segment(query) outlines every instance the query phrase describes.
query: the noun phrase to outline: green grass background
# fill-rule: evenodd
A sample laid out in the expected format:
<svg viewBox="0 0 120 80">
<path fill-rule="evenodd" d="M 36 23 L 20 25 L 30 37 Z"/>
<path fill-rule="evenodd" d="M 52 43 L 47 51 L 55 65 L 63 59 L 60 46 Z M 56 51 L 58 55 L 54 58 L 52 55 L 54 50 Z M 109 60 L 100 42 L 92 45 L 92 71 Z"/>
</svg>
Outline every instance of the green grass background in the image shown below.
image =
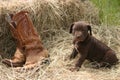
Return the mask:
<svg viewBox="0 0 120 80">
<path fill-rule="evenodd" d="M 91 0 L 99 10 L 99 14 L 100 20 L 103 24 L 112 25 L 120 25 L 120 0 Z"/>
</svg>

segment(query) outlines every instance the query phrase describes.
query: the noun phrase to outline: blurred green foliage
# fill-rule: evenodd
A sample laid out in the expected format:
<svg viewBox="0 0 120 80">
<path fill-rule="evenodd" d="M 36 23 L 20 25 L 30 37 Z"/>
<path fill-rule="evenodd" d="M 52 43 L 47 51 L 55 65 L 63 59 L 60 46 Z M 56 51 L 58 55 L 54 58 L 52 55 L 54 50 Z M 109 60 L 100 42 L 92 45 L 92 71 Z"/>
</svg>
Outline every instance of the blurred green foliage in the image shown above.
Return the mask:
<svg viewBox="0 0 120 80">
<path fill-rule="evenodd" d="M 89 0 L 92 1 L 99 10 L 99 14 L 100 20 L 103 24 L 112 25 L 120 25 L 120 0 Z"/>
</svg>

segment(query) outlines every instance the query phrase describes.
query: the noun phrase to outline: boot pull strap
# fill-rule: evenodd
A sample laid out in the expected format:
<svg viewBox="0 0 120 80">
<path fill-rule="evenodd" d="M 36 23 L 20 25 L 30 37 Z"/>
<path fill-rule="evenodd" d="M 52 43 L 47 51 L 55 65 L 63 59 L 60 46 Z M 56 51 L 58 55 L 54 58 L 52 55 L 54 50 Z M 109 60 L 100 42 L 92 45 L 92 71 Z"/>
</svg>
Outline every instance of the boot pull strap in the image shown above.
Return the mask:
<svg viewBox="0 0 120 80">
<path fill-rule="evenodd" d="M 7 13 L 5 17 L 6 21 L 11 25 L 9 26 L 11 33 L 12 31 L 12 35 L 15 37 L 18 37 L 16 36 L 17 30 L 14 28 L 16 28 L 16 24 L 12 19 L 13 15 Z"/>
<path fill-rule="evenodd" d="M 12 19 L 11 17 L 13 16 L 11 16 L 7 13 L 5 17 L 5 20 L 9 23 L 11 23 Z"/>
<path fill-rule="evenodd" d="M 12 27 L 15 31 L 16 26 L 16 22 L 12 20 L 12 18 L 14 15 L 13 14 L 9 14 L 7 13 L 5 18 L 6 20 L 10 25 L 10 27 Z"/>
</svg>

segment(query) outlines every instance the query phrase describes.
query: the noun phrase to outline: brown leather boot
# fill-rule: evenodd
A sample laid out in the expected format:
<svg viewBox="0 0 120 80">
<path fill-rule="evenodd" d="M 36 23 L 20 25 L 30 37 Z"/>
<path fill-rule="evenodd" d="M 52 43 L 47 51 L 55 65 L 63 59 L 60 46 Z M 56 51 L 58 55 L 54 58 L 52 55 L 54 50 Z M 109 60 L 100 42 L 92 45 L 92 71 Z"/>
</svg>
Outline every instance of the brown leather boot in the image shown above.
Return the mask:
<svg viewBox="0 0 120 80">
<path fill-rule="evenodd" d="M 37 32 L 34 28 L 33 24 L 31 20 L 28 16 L 28 12 L 24 11 L 22 11 L 12 16 L 11 23 L 12 27 L 11 25 L 11 32 L 13 33 L 13 37 L 17 40 L 17 46 L 19 50 L 20 48 L 21 53 L 25 56 L 23 56 L 25 60 L 25 65 L 23 65 L 27 68 L 30 68 L 35 66 L 37 62 L 38 63 L 40 60 L 41 62 L 41 59 L 48 57 L 48 53 L 46 49 L 44 48 Z M 9 66 L 9 63 L 8 64 Z"/>
</svg>

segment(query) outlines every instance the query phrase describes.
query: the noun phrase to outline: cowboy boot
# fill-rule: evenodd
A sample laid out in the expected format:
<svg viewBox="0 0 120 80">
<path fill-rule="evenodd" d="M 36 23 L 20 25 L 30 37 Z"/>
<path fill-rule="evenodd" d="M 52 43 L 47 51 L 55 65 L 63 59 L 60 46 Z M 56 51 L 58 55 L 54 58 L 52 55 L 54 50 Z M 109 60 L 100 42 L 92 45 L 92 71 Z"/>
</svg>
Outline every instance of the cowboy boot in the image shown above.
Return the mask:
<svg viewBox="0 0 120 80">
<path fill-rule="evenodd" d="M 16 14 L 12 17 L 12 21 L 13 21 L 15 25 L 14 28 L 16 31 L 17 35 L 17 37 L 15 33 L 15 35 L 18 43 L 18 48 L 21 49 L 22 53 L 23 54 L 24 54 L 26 62 L 25 60 L 25 67 L 31 67 L 35 66 L 37 62 L 41 61 L 41 59 L 48 57 L 48 53 L 46 49 L 44 48 L 40 39 L 39 40 L 39 36 L 34 28 L 33 24 L 29 17 L 28 18 L 28 14 L 27 13 L 29 12 L 23 11 L 20 12 Z"/>
<path fill-rule="evenodd" d="M 18 33 L 19 33 L 21 40 L 18 42 L 21 42 L 23 46 L 24 50 L 23 52 L 25 56 L 26 60 L 25 65 L 23 65 L 27 68 L 35 66 L 36 64 L 37 63 L 43 59 L 48 57 L 48 53 L 46 49 L 44 48 L 37 32 L 34 28 L 33 24 L 31 20 L 28 16 L 28 12 L 22 11 L 20 12 L 14 16 L 13 15 L 13 19 L 12 17 L 13 21 L 15 21 L 17 26 L 16 28 Z"/>
</svg>

